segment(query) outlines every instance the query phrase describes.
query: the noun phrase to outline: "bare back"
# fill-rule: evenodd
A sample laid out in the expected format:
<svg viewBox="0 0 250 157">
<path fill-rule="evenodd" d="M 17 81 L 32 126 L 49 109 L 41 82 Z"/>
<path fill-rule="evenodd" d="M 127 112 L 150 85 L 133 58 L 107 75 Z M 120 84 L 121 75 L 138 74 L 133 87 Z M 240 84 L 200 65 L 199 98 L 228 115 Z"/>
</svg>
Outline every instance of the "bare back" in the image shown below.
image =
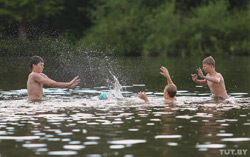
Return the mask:
<svg viewBox="0 0 250 157">
<path fill-rule="evenodd" d="M 43 92 L 43 84 L 35 80 L 36 76 L 37 78 L 36 74 L 37 75 L 43 76 L 38 73 L 33 72 L 29 74 L 27 83 L 28 99 L 28 100 L 32 101 L 37 100 L 42 100 Z"/>
<path fill-rule="evenodd" d="M 217 79 L 218 79 L 221 81 L 217 84 L 207 80 L 207 85 L 209 86 L 211 93 L 215 95 L 216 96 L 222 97 L 224 98 L 228 98 L 227 92 L 225 86 L 225 84 L 223 76 L 219 73 L 218 73 L 214 76 L 210 76 L 209 74 L 206 76 L 215 77 Z"/>
</svg>

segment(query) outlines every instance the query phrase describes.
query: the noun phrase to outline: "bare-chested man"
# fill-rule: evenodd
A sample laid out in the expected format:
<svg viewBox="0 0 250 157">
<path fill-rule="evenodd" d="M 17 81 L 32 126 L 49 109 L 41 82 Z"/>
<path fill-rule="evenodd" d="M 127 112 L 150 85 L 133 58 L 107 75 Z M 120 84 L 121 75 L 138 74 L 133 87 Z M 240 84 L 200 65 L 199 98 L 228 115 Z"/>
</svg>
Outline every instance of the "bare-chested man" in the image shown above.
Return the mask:
<svg viewBox="0 0 250 157">
<path fill-rule="evenodd" d="M 215 97 L 225 99 L 229 98 L 227 93 L 223 76 L 215 71 L 215 61 L 212 56 L 205 58 L 203 61 L 203 69 L 207 74 L 208 75 L 204 76 L 202 70 L 199 68 L 197 69 L 198 73 L 199 76 L 205 80 L 198 80 L 197 77 L 198 77 L 197 74 L 192 74 L 192 77 L 193 81 L 199 84 L 204 86 L 207 85 L 210 89 L 211 92 Z"/>
<path fill-rule="evenodd" d="M 80 78 L 79 80 L 77 75 L 72 81 L 68 82 L 57 82 L 49 78 L 44 74 L 42 73 L 44 68 L 44 62 L 42 58 L 38 56 L 34 56 L 32 57 L 31 58 L 30 67 L 32 70 L 33 71 L 29 74 L 27 83 L 28 99 L 30 101 L 42 100 L 43 92 L 43 85 L 49 86 L 50 87 L 69 88 L 73 88 L 80 82 Z"/>
</svg>

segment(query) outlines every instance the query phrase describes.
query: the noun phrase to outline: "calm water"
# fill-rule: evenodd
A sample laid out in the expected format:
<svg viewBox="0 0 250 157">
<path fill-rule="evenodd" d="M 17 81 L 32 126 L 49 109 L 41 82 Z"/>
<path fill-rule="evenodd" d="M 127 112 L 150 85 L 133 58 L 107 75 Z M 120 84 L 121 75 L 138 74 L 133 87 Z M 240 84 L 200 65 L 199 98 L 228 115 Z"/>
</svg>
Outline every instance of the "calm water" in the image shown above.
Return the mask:
<svg viewBox="0 0 250 157">
<path fill-rule="evenodd" d="M 27 102 L 26 80 L 29 73 L 28 64 L 29 58 L 0 58 L 0 156 L 46 156 L 50 155 L 69 156 L 123 156 L 127 157 L 138 156 L 225 156 L 249 156 L 250 138 L 250 108 L 249 83 L 250 72 L 249 57 L 215 57 L 216 63 L 216 70 L 224 76 L 230 99 L 223 102 L 217 102 L 210 97 L 209 89 L 198 85 L 192 82 L 190 74 L 195 73 L 197 68 L 201 66 L 202 58 L 130 58 L 97 57 L 81 56 L 76 57 L 68 56 L 45 58 L 45 67 L 44 72 L 50 77 L 58 81 L 69 81 L 76 75 L 80 76 L 81 84 L 75 89 L 44 88 L 44 101 L 33 103 Z M 162 103 L 163 89 L 167 81 L 159 74 L 161 65 L 166 66 L 178 88 L 177 98 L 178 102 L 172 105 L 166 105 Z M 140 91 L 146 91 L 152 103 L 145 103 L 136 97 L 136 93 Z M 101 100 L 97 97 L 102 93 L 108 93 L 109 100 Z M 234 150 L 233 154 L 229 150 Z"/>
</svg>

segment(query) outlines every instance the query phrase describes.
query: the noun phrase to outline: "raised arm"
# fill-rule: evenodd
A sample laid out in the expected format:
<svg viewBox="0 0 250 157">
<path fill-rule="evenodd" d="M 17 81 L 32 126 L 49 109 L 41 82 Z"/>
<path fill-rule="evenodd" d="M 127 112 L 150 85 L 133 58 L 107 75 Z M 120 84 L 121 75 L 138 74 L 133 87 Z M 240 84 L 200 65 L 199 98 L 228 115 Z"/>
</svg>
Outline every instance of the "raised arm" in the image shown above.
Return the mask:
<svg viewBox="0 0 250 157">
<path fill-rule="evenodd" d="M 145 102 L 149 102 L 147 95 L 145 92 L 139 92 L 137 96 L 141 99 L 145 101 Z"/>
<path fill-rule="evenodd" d="M 41 73 L 42 74 L 36 74 L 33 76 L 35 81 L 39 82 L 47 86 L 52 87 L 67 88 L 73 88 L 81 81 L 78 78 L 78 76 L 73 79 L 72 81 L 68 82 L 57 82 L 47 77 L 45 74 Z"/>
<path fill-rule="evenodd" d="M 160 72 L 160 74 L 167 78 L 168 85 L 169 84 L 174 84 L 170 76 L 167 68 L 162 66 L 160 69 L 162 72 Z"/>
</svg>

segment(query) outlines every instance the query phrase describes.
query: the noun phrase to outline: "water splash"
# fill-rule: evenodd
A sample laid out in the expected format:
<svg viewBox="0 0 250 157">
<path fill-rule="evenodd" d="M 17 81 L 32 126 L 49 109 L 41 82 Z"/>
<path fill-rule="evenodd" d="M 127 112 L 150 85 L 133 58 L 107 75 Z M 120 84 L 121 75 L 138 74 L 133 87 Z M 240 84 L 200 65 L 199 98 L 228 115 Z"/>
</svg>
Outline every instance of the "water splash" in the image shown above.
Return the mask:
<svg viewBox="0 0 250 157">
<path fill-rule="evenodd" d="M 112 76 L 114 80 L 114 83 L 113 81 L 111 86 L 109 86 L 110 92 L 108 93 L 108 97 L 111 98 L 116 98 L 120 99 L 124 98 L 121 92 L 122 88 L 122 87 L 119 81 L 115 75 L 113 75 L 113 74 L 109 69 L 109 72 Z"/>
</svg>

